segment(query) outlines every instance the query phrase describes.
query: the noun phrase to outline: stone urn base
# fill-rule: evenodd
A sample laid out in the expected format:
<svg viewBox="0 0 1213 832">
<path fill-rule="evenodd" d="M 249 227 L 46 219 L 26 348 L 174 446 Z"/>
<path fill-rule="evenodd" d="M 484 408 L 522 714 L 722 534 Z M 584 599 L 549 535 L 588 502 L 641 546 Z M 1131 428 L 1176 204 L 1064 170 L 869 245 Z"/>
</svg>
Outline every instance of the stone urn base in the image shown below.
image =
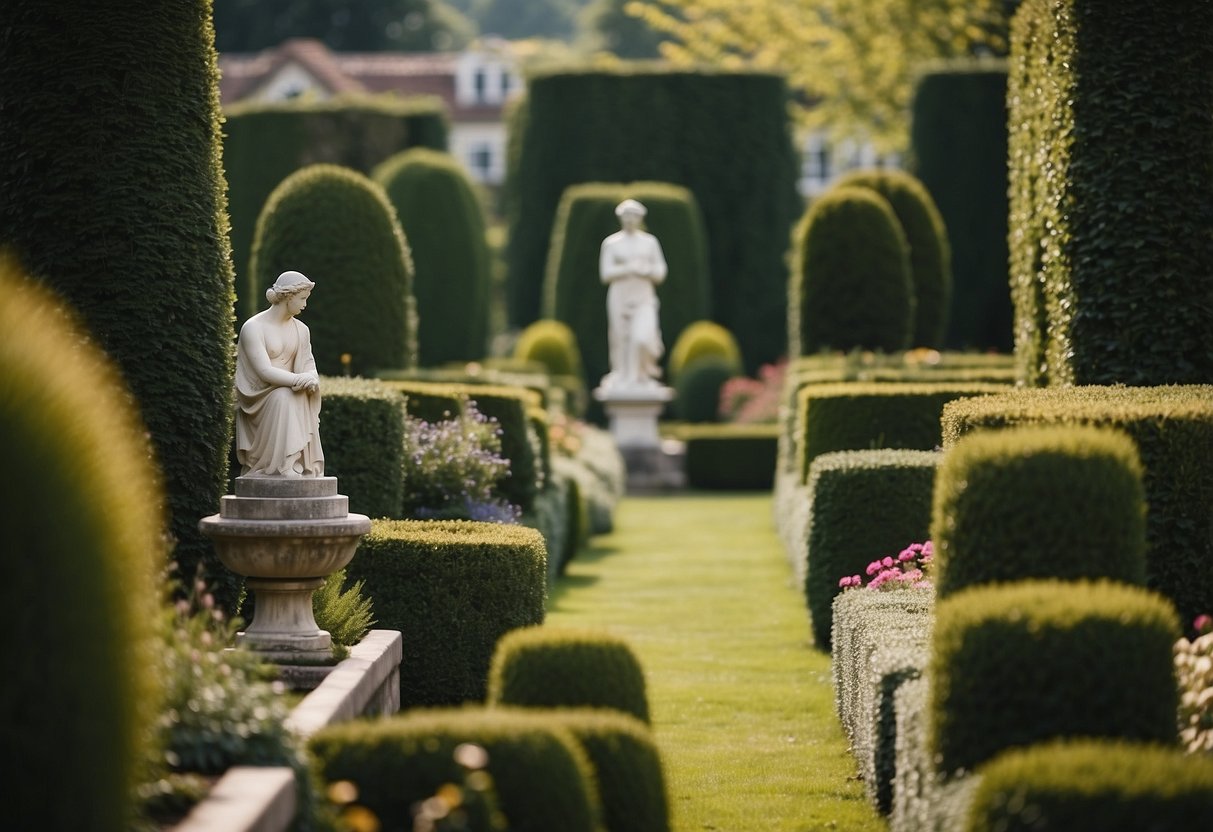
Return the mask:
<svg viewBox="0 0 1213 832">
<path fill-rule="evenodd" d="M 246 630 L 237 635 L 237 643 L 279 663 L 307 663 L 329 661 L 332 657 L 331 635 L 317 626 L 312 609 L 312 594 L 330 574 L 344 567 L 352 558 L 362 536 L 371 530 L 369 517 L 348 512 L 348 497 L 338 494 L 336 477 L 237 477 L 234 495 L 223 496 L 219 513 L 200 520 L 200 530 L 213 540 L 219 560 L 234 572 L 247 577 L 247 588 L 255 594 L 254 619 Z"/>
<path fill-rule="evenodd" d="M 658 419 L 669 401 L 674 398 L 674 389 L 656 384 L 648 385 L 618 385 L 596 388 L 593 392 L 595 399 L 601 401 L 609 420 L 610 432 L 621 450 L 638 448 L 657 449 L 662 445 L 658 430 Z"/>
</svg>

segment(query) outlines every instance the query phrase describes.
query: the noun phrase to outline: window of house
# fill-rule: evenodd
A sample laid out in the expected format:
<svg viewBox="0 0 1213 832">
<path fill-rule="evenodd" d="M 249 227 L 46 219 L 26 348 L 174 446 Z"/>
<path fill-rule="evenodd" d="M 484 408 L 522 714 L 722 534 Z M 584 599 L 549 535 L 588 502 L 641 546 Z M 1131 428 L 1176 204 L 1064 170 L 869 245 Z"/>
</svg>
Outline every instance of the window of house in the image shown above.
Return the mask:
<svg viewBox="0 0 1213 832">
<path fill-rule="evenodd" d="M 492 147 L 486 143 L 473 146 L 469 155 L 469 166 L 476 179 L 483 181 L 487 179 L 492 171 L 493 157 Z"/>
<path fill-rule="evenodd" d="M 474 99 L 477 103 L 486 101 L 487 83 L 487 73 L 483 68 L 479 68 L 474 72 L 473 81 Z"/>
</svg>

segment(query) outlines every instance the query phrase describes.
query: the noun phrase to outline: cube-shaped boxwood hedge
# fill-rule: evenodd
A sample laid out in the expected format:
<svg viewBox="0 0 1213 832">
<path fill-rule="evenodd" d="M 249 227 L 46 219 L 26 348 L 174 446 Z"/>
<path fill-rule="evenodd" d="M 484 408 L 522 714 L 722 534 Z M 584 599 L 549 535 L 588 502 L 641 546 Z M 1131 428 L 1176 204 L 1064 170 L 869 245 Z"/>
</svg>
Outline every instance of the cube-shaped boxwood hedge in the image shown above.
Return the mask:
<svg viewBox="0 0 1213 832">
<path fill-rule="evenodd" d="M 1143 589 L 1107 581 L 1090 582 L 1050 580 L 974 587 L 937 601 L 932 643 L 929 744 L 941 774 L 971 769 L 1009 748 L 1057 738 L 1088 736 L 1175 744 L 1178 697 L 1172 663 L 1172 645 L 1180 634 L 1176 613 L 1168 601 Z"/>
<path fill-rule="evenodd" d="M 519 526 L 463 521 L 405 521 L 375 521 L 346 570 L 350 581 L 365 580 L 364 593 L 372 598 L 378 627 L 405 632 L 401 679 L 401 707 L 452 704 L 485 698 L 490 664 L 498 639 L 513 629 L 543 622 L 546 591 L 546 554 L 543 536 L 535 529 Z"/>
<path fill-rule="evenodd" d="M 867 564 L 886 556 L 895 556 L 910 544 L 928 539 L 932 490 L 940 454 L 927 451 L 873 450 L 835 452 L 817 457 L 809 469 L 810 512 L 808 526 L 808 562 L 804 588 L 816 645 L 829 650 L 833 600 L 840 591 L 839 581 L 842 577 L 863 573 Z"/>
<path fill-rule="evenodd" d="M 678 436 L 685 444 L 684 467 L 687 485 L 692 488 L 719 490 L 765 490 L 773 487 L 778 441 L 778 426 L 773 424 L 687 425 L 679 430 Z"/>
<path fill-rule="evenodd" d="M 1126 435 L 1109 429 L 1077 426 L 1034 427 L 972 433 L 956 443 L 944 456 L 936 482 L 931 533 L 935 552 L 934 581 L 940 597 L 975 584 L 1011 581 L 1028 578 L 1107 578 L 1140 585 L 1145 581 L 1145 507 L 1140 464 L 1134 444 Z"/>
<path fill-rule="evenodd" d="M 322 441 L 325 451 L 326 474 L 338 477 L 341 493 L 348 495 L 351 511 L 377 518 L 398 518 L 403 500 L 404 478 L 404 401 L 398 393 L 381 382 L 359 378 L 325 377 L 321 379 L 322 401 Z"/>
</svg>

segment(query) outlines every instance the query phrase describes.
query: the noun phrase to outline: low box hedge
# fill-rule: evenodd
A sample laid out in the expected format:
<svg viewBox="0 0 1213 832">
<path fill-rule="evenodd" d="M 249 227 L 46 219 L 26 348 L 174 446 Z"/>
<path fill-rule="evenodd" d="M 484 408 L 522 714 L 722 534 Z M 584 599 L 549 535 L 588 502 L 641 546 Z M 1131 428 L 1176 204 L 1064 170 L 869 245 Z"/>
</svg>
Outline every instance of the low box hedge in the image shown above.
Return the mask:
<svg viewBox="0 0 1213 832">
<path fill-rule="evenodd" d="M 778 426 L 773 424 L 710 424 L 694 425 L 688 424 L 680 427 L 675 435 L 685 443 L 684 469 L 688 487 L 715 490 L 769 490 L 773 486 L 776 463 L 778 436 Z"/>
<path fill-rule="evenodd" d="M 803 586 L 816 645 L 828 650 L 831 642 L 832 602 L 840 591 L 839 580 L 845 576 L 863 573 L 868 564 L 885 556 L 894 556 L 910 544 L 926 540 L 930 525 L 932 490 L 941 454 L 927 451 L 874 450 L 836 452 L 819 456 L 812 463 L 808 480 L 809 512 L 807 530 L 807 559 Z"/>
<path fill-rule="evenodd" d="M 545 720 L 507 710 L 467 708 L 412 713 L 386 719 L 343 722 L 321 730 L 310 739 L 309 748 L 316 770 L 324 783 L 349 782 L 357 789 L 357 804 L 372 813 L 381 829 L 412 829 L 414 805 L 431 797 L 447 784 L 462 787 L 468 772 L 456 761 L 456 750 L 467 743 L 482 747 L 488 756 L 483 771 L 491 777 L 492 792 L 511 832 L 522 830 L 529 832 L 598 832 L 600 814 L 592 764 L 577 739 L 554 720 Z"/>
<path fill-rule="evenodd" d="M 520 522 L 539 531 L 543 538 L 548 555 L 546 571 L 549 586 L 559 577 L 571 545 L 569 519 L 572 484 L 568 478 L 558 477 L 548 483 L 546 487 L 537 492 L 530 508 L 521 515 Z"/>
<path fill-rule="evenodd" d="M 930 749 L 940 772 L 947 774 L 972 769 L 1006 749 L 1057 738 L 1084 736 L 1176 743 L 1178 694 L 1172 662 L 1172 646 L 1181 634 L 1172 604 L 1150 591 L 1113 582 L 1061 581 L 1049 580 L 974 587 L 938 600 L 932 641 L 930 723 Z"/>
<path fill-rule="evenodd" d="M 362 378 L 327 377 L 321 379 L 322 408 L 321 415 L 321 434 L 325 455 L 325 474 L 338 477 L 340 492 L 349 496 L 350 511 L 376 518 L 399 518 L 404 492 L 404 404 L 397 392 L 381 382 Z"/>
<path fill-rule="evenodd" d="M 1081 424 L 1115 428 L 1128 434 L 1134 441 L 1144 469 L 1144 491 L 1148 509 L 1146 524 L 1146 572 L 1148 585 L 1173 599 L 1184 621 L 1213 608 L 1213 536 L 1213 527 L 1209 520 L 1209 508 L 1213 503 L 1213 385 L 1138 387 L 1110 386 L 1023 390 L 949 403 L 943 410 L 942 423 L 945 446 L 952 446 L 964 435 L 980 429 L 994 429 L 1031 424 L 1070 425 Z"/>
<path fill-rule="evenodd" d="M 1026 578 L 1093 579 L 1102 577 L 1138 585 L 1145 583 L 1145 507 L 1141 467 L 1133 441 L 1120 432 L 1085 426 L 1027 427 L 997 431 L 980 431 L 961 438 L 945 454 L 936 481 L 931 528 L 934 551 L 934 582 L 940 598 L 975 584 L 1013 581 Z"/>
<path fill-rule="evenodd" d="M 1047 743 L 1006 752 L 981 768 L 981 777 L 965 828 L 966 832 L 1067 832 L 1082 829 L 1097 829 L 1103 832 L 1138 832 L 1151 829 L 1184 830 L 1213 829 L 1213 760 L 1204 755 L 1186 755 L 1176 748 L 1115 741 L 1081 740 Z"/>
<path fill-rule="evenodd" d="M 896 775 L 896 744 L 897 740 L 895 702 L 896 693 L 905 683 L 922 677 L 929 662 L 928 633 L 923 633 L 921 639 L 911 637 L 903 643 L 879 646 L 872 654 L 869 665 L 868 683 L 865 687 L 861 701 L 861 709 L 868 721 L 867 735 L 871 739 L 865 748 L 853 748 L 868 798 L 882 815 L 888 815 L 892 812 L 894 786 Z"/>
<path fill-rule="evenodd" d="M 363 593 L 372 597 L 377 626 L 405 633 L 401 680 L 401 707 L 455 704 L 485 699 L 490 664 L 498 640 L 509 631 L 543 622 L 545 611 L 547 554 L 542 536 L 537 530 L 521 526 L 463 521 L 402 521 L 375 521 L 346 570 L 349 581 L 365 581 Z"/>
</svg>

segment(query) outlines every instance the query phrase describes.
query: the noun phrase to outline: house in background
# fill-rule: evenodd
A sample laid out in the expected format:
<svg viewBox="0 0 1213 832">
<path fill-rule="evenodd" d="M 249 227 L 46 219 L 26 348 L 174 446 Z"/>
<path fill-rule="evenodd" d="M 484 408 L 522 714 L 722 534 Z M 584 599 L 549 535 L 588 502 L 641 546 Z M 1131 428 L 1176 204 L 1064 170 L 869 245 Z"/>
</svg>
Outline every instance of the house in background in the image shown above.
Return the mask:
<svg viewBox="0 0 1213 832">
<path fill-rule="evenodd" d="M 289 40 L 276 47 L 252 54 L 223 53 L 219 58 L 221 104 L 225 107 L 240 101 L 279 102 L 306 95 L 321 100 L 338 95 L 392 93 L 403 95 L 435 95 L 443 100 L 450 116 L 449 151 L 462 162 L 475 182 L 498 187 L 505 179 L 506 129 L 503 116 L 505 101 L 524 88 L 521 76 L 507 41 L 492 39 L 480 40 L 459 53 L 334 53 L 318 40 L 301 38 Z"/>
<path fill-rule="evenodd" d="M 853 140 L 832 143 L 825 131 L 813 131 L 800 140 L 801 158 L 801 168 L 797 191 L 807 200 L 811 200 L 823 193 L 843 175 L 853 170 L 898 169 L 901 164 L 900 155 L 895 153 L 879 154 L 872 144 Z"/>
</svg>

